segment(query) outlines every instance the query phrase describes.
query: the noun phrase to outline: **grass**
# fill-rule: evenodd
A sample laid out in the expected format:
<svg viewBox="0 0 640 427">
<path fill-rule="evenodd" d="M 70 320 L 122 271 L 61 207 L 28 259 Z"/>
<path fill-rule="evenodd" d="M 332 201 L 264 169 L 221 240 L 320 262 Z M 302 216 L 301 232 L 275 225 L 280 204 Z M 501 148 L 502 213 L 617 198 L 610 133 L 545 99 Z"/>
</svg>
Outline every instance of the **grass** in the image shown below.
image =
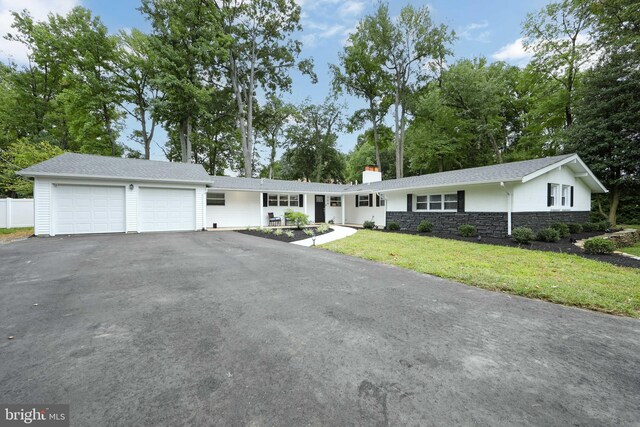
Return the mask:
<svg viewBox="0 0 640 427">
<path fill-rule="evenodd" d="M 631 224 L 633 225 L 620 225 L 618 226 L 627 229 L 640 229 L 640 225 L 636 224 Z"/>
<path fill-rule="evenodd" d="M 32 235 L 34 231 L 32 227 L 27 227 L 25 228 L 0 228 L 0 243 L 28 237 Z"/>
<path fill-rule="evenodd" d="M 617 249 L 619 251 L 623 252 L 640 257 L 640 243 L 636 243 L 635 245 L 629 247 L 625 247 Z"/>
<path fill-rule="evenodd" d="M 621 315 L 640 317 L 640 270 L 621 267 L 572 255 L 457 241 L 430 237 L 360 230 L 353 236 L 326 244 L 321 247 L 340 253 L 389 264 L 491 290 L 496 290 L 527 297 Z"/>
</svg>

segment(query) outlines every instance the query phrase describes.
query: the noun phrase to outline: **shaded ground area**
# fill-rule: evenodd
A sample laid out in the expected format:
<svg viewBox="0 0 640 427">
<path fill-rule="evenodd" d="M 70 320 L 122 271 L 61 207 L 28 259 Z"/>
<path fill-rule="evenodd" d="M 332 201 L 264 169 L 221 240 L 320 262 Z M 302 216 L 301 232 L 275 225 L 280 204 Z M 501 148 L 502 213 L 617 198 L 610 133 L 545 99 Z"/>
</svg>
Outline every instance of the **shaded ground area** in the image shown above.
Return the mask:
<svg viewBox="0 0 640 427">
<path fill-rule="evenodd" d="M 0 244 L 7 243 L 18 240 L 25 239 L 33 235 L 34 230 L 30 227 L 26 227 L 24 228 L 20 228 L 0 229 Z"/>
<path fill-rule="evenodd" d="M 0 394 L 5 402 L 71 403 L 71 425 L 447 425 L 455 424 L 630 425 L 640 419 L 637 398 L 640 392 L 640 322 L 487 291 L 322 250 L 286 245 L 237 233 L 188 233 L 35 238 L 0 246 Z"/>
<path fill-rule="evenodd" d="M 386 233 L 395 233 L 426 236 L 483 244 L 497 245 L 501 246 L 516 247 L 524 249 L 546 251 L 579 255 L 585 258 L 601 261 L 616 265 L 636 268 L 640 268 L 640 260 L 630 258 L 617 254 L 601 254 L 599 255 L 587 254 L 583 249 L 576 246 L 571 239 L 576 240 L 580 240 L 602 235 L 602 232 L 577 233 L 554 243 L 548 242 L 533 241 L 529 244 L 519 244 L 509 237 L 501 238 L 482 236 L 480 240 L 476 237 L 464 237 L 459 235 L 447 233 L 419 233 L 416 231 L 399 231 L 375 230 Z"/>
</svg>

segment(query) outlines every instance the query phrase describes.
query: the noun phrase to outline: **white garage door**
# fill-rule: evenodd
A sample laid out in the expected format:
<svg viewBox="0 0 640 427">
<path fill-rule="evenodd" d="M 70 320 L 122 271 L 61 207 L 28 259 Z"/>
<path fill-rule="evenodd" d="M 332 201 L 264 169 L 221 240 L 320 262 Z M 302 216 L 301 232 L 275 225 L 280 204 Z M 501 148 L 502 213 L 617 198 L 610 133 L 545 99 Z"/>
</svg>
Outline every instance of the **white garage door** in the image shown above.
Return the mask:
<svg viewBox="0 0 640 427">
<path fill-rule="evenodd" d="M 115 232 L 125 232 L 125 187 L 68 185 L 57 185 L 54 190 L 54 230 L 56 234 L 110 233 Z"/>
<path fill-rule="evenodd" d="M 144 232 L 153 231 L 174 231 L 195 230 L 195 190 L 185 189 L 155 188 L 147 188 L 141 187 L 139 195 L 140 211 L 140 231 Z"/>
</svg>

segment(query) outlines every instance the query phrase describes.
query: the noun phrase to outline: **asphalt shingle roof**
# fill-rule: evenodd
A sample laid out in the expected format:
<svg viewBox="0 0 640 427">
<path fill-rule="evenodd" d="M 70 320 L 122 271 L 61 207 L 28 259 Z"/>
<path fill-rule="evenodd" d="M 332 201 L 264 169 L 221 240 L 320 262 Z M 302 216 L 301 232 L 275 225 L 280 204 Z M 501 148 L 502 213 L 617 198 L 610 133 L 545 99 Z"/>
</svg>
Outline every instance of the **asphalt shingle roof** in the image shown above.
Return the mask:
<svg viewBox="0 0 640 427">
<path fill-rule="evenodd" d="M 367 184 L 361 184 L 349 187 L 347 191 L 362 191 L 366 190 L 383 191 L 399 190 L 406 188 L 432 187 L 453 185 L 516 181 L 521 180 L 526 176 L 537 171 L 574 155 L 573 153 L 557 156 L 479 167 L 396 179 Z"/>
<path fill-rule="evenodd" d="M 71 153 L 65 153 L 27 168 L 18 173 L 25 176 L 61 176 L 95 178 L 111 178 L 116 179 L 200 183 L 205 184 L 210 182 L 210 177 L 201 164 L 195 164 L 146 160 Z"/>
<path fill-rule="evenodd" d="M 334 184 L 293 181 L 269 179 L 261 179 L 237 177 L 217 176 L 210 176 L 210 187 L 215 188 L 234 190 L 268 191 L 277 192 L 306 192 L 329 193 L 341 193 L 350 186 L 343 184 Z"/>
</svg>

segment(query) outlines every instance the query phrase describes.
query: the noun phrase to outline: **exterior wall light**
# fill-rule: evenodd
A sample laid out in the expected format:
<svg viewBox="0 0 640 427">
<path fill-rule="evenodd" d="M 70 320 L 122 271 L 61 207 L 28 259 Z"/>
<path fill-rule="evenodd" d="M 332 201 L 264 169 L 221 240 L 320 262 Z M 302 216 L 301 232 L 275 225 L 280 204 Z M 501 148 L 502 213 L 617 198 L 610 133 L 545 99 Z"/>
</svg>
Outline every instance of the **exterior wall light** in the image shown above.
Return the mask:
<svg viewBox="0 0 640 427">
<path fill-rule="evenodd" d="M 132 184 L 130 184 L 129 187 L 130 190 L 133 190 L 134 189 L 134 185 Z"/>
</svg>

